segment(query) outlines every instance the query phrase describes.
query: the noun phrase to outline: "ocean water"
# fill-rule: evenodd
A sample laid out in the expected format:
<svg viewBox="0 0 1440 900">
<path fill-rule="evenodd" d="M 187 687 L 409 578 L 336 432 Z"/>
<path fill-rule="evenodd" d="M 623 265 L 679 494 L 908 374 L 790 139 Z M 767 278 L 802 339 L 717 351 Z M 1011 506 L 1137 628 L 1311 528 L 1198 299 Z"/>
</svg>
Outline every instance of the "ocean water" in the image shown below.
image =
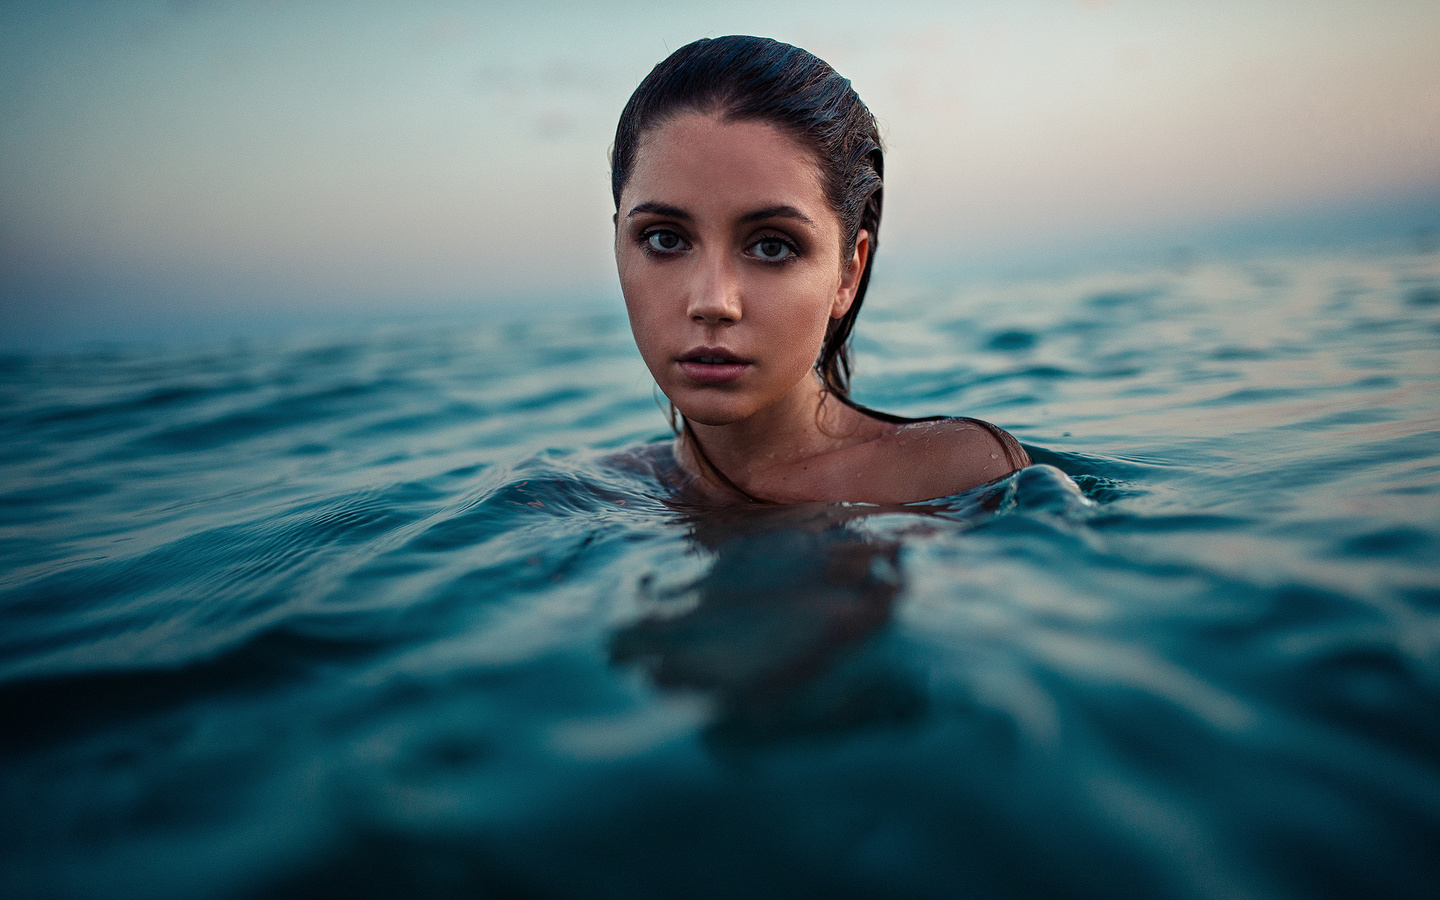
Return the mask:
<svg viewBox="0 0 1440 900">
<path fill-rule="evenodd" d="M 679 504 L 666 486 L 666 425 L 621 313 L 457 327 L 398 326 L 348 334 L 167 349 L 123 348 L 0 358 L 0 894 L 6 897 L 1016 897 L 1199 898 L 1430 897 L 1440 895 L 1440 256 L 1357 250 L 874 295 L 857 334 L 857 398 L 893 413 L 979 415 L 1011 429 L 1038 464 L 989 487 L 914 507 L 823 506 L 718 513 Z"/>
</svg>

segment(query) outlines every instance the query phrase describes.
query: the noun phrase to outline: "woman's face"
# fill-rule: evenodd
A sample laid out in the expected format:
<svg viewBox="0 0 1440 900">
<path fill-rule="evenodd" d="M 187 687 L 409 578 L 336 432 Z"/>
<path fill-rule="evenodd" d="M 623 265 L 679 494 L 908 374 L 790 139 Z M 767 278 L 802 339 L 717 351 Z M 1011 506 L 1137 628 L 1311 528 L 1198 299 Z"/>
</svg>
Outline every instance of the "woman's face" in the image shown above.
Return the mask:
<svg viewBox="0 0 1440 900">
<path fill-rule="evenodd" d="M 869 247 L 863 231 L 854 254 L 842 261 L 841 223 L 826 202 L 816 160 L 806 148 L 772 125 L 753 121 L 726 121 L 717 115 L 686 112 L 650 130 L 642 140 L 616 216 L 616 255 L 620 280 L 635 340 L 660 389 L 689 420 L 706 425 L 727 425 L 817 390 L 811 373 L 830 319 L 842 316 L 851 305 Z"/>
</svg>

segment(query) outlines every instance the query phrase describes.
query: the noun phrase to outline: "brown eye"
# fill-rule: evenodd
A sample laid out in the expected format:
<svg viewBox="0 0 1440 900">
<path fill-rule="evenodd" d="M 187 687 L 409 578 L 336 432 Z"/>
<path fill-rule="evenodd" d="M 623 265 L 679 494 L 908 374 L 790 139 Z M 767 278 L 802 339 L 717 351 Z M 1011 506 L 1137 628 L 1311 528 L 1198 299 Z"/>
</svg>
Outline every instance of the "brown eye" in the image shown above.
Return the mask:
<svg viewBox="0 0 1440 900">
<path fill-rule="evenodd" d="M 764 261 L 781 261 L 793 255 L 793 249 L 781 238 L 767 237 L 759 240 L 752 246 L 753 254 Z"/>
<path fill-rule="evenodd" d="M 647 235 L 645 240 L 650 249 L 660 252 L 673 252 L 682 248 L 683 243 L 679 235 L 670 231 L 655 231 Z"/>
</svg>

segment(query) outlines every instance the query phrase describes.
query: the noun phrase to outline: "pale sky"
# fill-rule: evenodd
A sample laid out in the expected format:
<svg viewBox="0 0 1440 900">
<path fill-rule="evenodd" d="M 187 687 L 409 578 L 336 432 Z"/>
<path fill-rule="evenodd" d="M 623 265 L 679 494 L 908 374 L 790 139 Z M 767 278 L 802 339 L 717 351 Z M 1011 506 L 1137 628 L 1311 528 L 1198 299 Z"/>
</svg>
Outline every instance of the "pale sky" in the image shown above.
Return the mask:
<svg viewBox="0 0 1440 900">
<path fill-rule="evenodd" d="M 1279 2 L 1076 0 L 878 4 L 867 2 L 585 3 L 53 2 L 0 2 L 0 347 L 73 338 L 144 337 L 183 322 L 324 321 L 352 316 L 525 305 L 545 300 L 598 304 L 615 298 L 606 154 L 620 109 L 639 80 L 668 52 L 702 35 L 762 33 L 812 50 L 849 76 L 888 134 L 887 205 L 876 281 L 1103 249 L 1188 245 L 1228 228 L 1293 221 L 1297 228 L 1375 218 L 1401 233 L 1440 222 L 1440 2 Z"/>
</svg>

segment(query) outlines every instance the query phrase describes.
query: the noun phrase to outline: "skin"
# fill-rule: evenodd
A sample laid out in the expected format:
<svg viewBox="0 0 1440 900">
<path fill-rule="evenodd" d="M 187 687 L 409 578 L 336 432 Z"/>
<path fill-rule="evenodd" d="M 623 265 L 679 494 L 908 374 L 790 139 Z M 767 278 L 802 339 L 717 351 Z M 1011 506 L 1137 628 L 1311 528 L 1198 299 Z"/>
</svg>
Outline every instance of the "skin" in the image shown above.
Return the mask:
<svg viewBox="0 0 1440 900">
<path fill-rule="evenodd" d="M 660 388 L 689 421 L 710 460 L 747 493 L 776 502 L 808 501 L 898 503 L 948 496 L 1012 472 L 998 441 L 984 429 L 964 422 L 891 423 L 880 421 L 828 396 L 813 371 L 829 319 L 842 317 L 851 305 L 870 250 L 870 236 L 862 229 L 853 252 L 845 255 L 841 221 L 826 201 L 816 158 L 808 149 L 772 124 L 726 120 L 720 114 L 684 113 L 659 124 L 644 135 L 615 217 L 615 250 L 621 285 L 637 347 Z M 677 437 L 676 458 L 718 503 L 739 500 L 734 492 L 706 478 L 692 447 Z"/>
</svg>

